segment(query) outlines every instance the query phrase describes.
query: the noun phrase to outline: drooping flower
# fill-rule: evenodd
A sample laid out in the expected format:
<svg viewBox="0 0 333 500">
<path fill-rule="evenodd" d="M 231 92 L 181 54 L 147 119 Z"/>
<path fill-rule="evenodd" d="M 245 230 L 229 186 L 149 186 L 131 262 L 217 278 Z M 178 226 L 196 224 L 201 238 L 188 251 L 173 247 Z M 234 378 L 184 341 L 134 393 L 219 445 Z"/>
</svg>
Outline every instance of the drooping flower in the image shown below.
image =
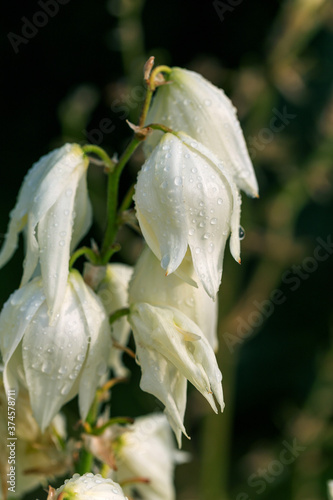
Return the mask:
<svg viewBox="0 0 333 500">
<path fill-rule="evenodd" d="M 240 198 L 238 190 L 231 177 L 217 158 L 204 146 L 183 133 L 179 133 L 177 137 L 167 132 L 144 164 L 138 176 L 135 195 L 137 217 L 146 242 L 154 253 L 161 261 L 161 265 L 168 275 L 177 270 L 184 260 L 188 247 L 190 250 L 193 264 L 197 277 L 210 297 L 215 299 L 221 281 L 224 250 L 230 232 L 230 250 L 236 261 L 240 260 L 239 224 L 240 218 Z"/>
<path fill-rule="evenodd" d="M 134 489 L 146 500 L 175 500 L 174 477 L 174 468 L 177 463 L 182 463 L 188 460 L 188 454 L 175 449 L 175 445 L 171 430 L 166 417 L 162 414 L 157 413 L 135 419 L 134 425 L 118 428 L 118 437 L 113 444 L 116 466 L 115 479 L 122 484 L 124 482 L 123 491 L 132 497 Z M 126 482 L 134 478 L 140 478 L 148 480 L 147 482 Z M 115 431 L 110 428 L 111 433 Z"/>
<path fill-rule="evenodd" d="M 145 302 L 138 302 L 130 305 L 129 321 L 132 327 L 136 346 L 136 355 L 142 371 L 140 386 L 143 390 L 152 394 L 160 400 L 165 406 L 165 412 L 175 433 L 180 447 L 182 432 L 186 435 L 183 422 L 186 403 L 186 393 L 187 381 L 188 379 L 207 400 L 215 412 L 217 412 L 214 395 L 223 412 L 224 405 L 221 381 L 222 376 L 217 364 L 213 349 L 199 327 L 182 312 L 172 307 L 153 306 Z"/>
<path fill-rule="evenodd" d="M 109 317 L 116 311 L 123 308 L 128 307 L 128 285 L 132 275 L 133 267 L 119 263 L 113 263 L 106 266 L 105 274 L 102 279 L 97 285 L 95 289 L 97 294 L 100 298 Z M 126 347 L 131 329 L 126 317 L 121 317 L 111 325 L 111 332 L 112 338 L 119 346 L 110 351 L 109 365 L 113 370 L 116 377 L 125 377 L 129 372 L 122 362 L 122 352 L 120 346 Z M 85 268 L 87 270 L 91 268 L 91 264 Z"/>
<path fill-rule="evenodd" d="M 147 115 L 146 124 L 155 123 L 160 123 L 176 131 L 183 131 L 196 140 L 202 143 L 216 155 L 223 164 L 227 171 L 232 175 L 237 186 L 251 196 L 258 196 L 258 185 L 240 125 L 236 114 L 236 110 L 231 102 L 224 92 L 212 84 L 199 74 L 182 68 L 174 67 L 167 76 L 169 84 L 160 86 L 156 92 L 152 105 Z M 156 145 L 160 137 L 160 133 L 154 133 L 145 141 L 146 151 L 148 155 Z"/>
<path fill-rule="evenodd" d="M 4 306 L 0 316 L 0 348 L 4 364 L 4 382 L 6 390 L 13 389 L 18 390 L 20 384 L 28 389 L 33 413 L 42 431 L 48 425 L 61 406 L 78 394 L 81 418 L 85 418 L 92 402 L 98 382 L 106 370 L 111 346 L 111 340 L 108 319 L 103 306 L 98 298 L 85 284 L 78 271 L 71 271 L 68 280 L 60 310 L 54 321 L 50 324 L 42 279 L 36 278 L 12 294 Z"/>
<path fill-rule="evenodd" d="M 45 431 L 41 433 L 40 429 L 32 414 L 27 391 L 21 390 L 16 398 L 16 394 L 7 397 L 1 379 L 0 384 L 0 491 L 6 492 L 9 498 L 23 495 L 41 485 L 46 485 L 48 479 L 61 476 L 70 470 L 72 461 L 72 451 L 62 446 L 66 437 L 64 418 L 61 414 L 57 414 Z M 16 440 L 10 440 L 8 422 L 12 423 Z M 11 446 L 12 454 L 7 453 L 10 449 L 7 445 Z M 14 403 L 11 407 L 9 403 Z"/>
<path fill-rule="evenodd" d="M 199 327 L 216 353 L 218 345 L 217 334 L 217 325 L 218 305 L 217 301 L 213 301 L 207 294 L 200 283 L 195 287 L 190 285 L 176 275 L 172 274 L 166 277 L 164 272 L 160 265 L 159 261 L 147 246 L 143 251 L 135 266 L 133 276 L 130 282 L 129 291 L 129 303 L 146 302 L 153 306 L 172 307 L 180 310 Z"/>
<path fill-rule="evenodd" d="M 91 207 L 87 191 L 86 173 L 88 165 L 88 161 L 79 145 L 75 144 L 67 144 L 43 157 L 29 170 L 23 182 L 15 208 L 11 212 L 9 226 L 5 241 L 0 253 L 0 267 L 6 264 L 16 249 L 18 240 L 18 235 L 23 229 L 26 237 L 26 252 L 23 275 L 21 285 L 25 285 L 31 278 L 39 262 L 40 264 L 43 285 L 50 314 L 53 319 L 58 312 L 66 288 L 68 273 L 68 264 L 70 253 L 90 227 L 92 218 Z"/>
<path fill-rule="evenodd" d="M 59 500 L 57 499 L 66 500 L 127 500 L 119 484 L 108 478 L 104 478 L 99 474 L 87 473 L 83 475 L 74 474 L 72 478 L 65 481 L 65 484 L 56 490 L 50 487 L 49 490 L 49 494 L 46 500 Z"/>
</svg>

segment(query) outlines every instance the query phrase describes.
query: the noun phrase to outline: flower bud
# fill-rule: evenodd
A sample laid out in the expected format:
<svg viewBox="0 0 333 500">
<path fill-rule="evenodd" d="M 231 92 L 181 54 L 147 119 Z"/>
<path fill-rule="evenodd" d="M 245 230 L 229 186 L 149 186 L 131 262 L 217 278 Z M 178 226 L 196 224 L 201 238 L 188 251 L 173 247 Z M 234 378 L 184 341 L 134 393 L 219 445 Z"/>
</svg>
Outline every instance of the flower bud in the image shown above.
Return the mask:
<svg viewBox="0 0 333 500">
<path fill-rule="evenodd" d="M 87 192 L 86 173 L 88 165 L 88 161 L 79 145 L 75 144 L 68 144 L 42 157 L 28 172 L 21 187 L 16 205 L 10 215 L 10 222 L 5 241 L 0 253 L 0 268 L 11 258 L 17 246 L 18 235 L 24 228 L 25 232 L 27 250 L 24 263 L 24 271 L 21 286 L 26 284 L 32 276 L 39 262 L 40 264 L 44 290 L 51 318 L 55 317 L 60 307 L 67 283 L 68 271 L 68 264 L 70 253 L 89 229 L 92 220 L 91 207 Z"/>
<path fill-rule="evenodd" d="M 110 330 L 107 316 L 99 299 L 85 284 L 78 271 L 71 271 L 69 277 L 59 313 L 50 325 L 47 305 L 41 278 L 36 278 L 12 294 L 4 306 L 0 316 L 0 347 L 4 364 L 4 382 L 6 390 L 17 389 L 21 384 L 28 389 L 33 413 L 40 427 L 44 429 L 63 405 L 77 394 L 79 395 L 79 405 L 81 417 L 85 418 L 92 402 L 99 380 L 106 370 L 111 346 Z"/>
</svg>

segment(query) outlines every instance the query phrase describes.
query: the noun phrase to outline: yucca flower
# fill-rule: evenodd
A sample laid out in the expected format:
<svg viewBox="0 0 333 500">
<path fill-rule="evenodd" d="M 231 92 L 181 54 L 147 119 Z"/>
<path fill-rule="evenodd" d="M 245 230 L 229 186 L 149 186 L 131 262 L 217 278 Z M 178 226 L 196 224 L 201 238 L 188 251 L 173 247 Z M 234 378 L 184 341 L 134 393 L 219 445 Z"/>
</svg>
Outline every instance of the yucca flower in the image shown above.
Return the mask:
<svg viewBox="0 0 333 500">
<path fill-rule="evenodd" d="M 135 203 L 137 216 L 144 238 L 151 249 L 161 261 L 161 265 L 168 275 L 179 269 L 189 248 L 197 277 L 210 297 L 215 299 L 221 282 L 224 250 L 229 234 L 230 236 L 230 250 L 236 260 L 240 261 L 240 248 L 239 229 L 241 200 L 237 187 L 223 165 L 206 147 L 182 133 L 175 135 L 166 133 L 146 161 L 138 175 L 135 194 Z"/>
<path fill-rule="evenodd" d="M 107 316 L 101 301 L 85 283 L 77 271 L 71 271 L 68 279 L 59 313 L 51 325 L 41 277 L 36 278 L 12 294 L 4 306 L 0 316 L 0 348 L 4 364 L 4 383 L 6 390 L 15 389 L 17 393 L 21 384 L 27 388 L 34 416 L 43 431 L 55 415 L 64 404 L 78 394 L 81 419 L 86 417 L 101 377 L 106 372 L 111 346 L 111 335 Z"/>
<path fill-rule="evenodd" d="M 189 454 L 176 450 L 174 439 L 169 424 L 165 415 L 157 413 L 137 418 L 133 425 L 118 428 L 119 435 L 114 442 L 115 461 L 117 469 L 115 473 L 115 479 L 120 483 L 124 483 L 123 489 L 125 493 L 132 496 L 135 490 L 146 500 L 172 500 L 176 499 L 174 484 L 174 469 L 176 464 L 186 462 L 189 458 Z M 147 481 L 127 482 L 133 478 L 141 478 Z"/>
<path fill-rule="evenodd" d="M 83 475 L 74 474 L 72 478 L 65 481 L 65 484 L 56 490 L 50 487 L 49 490 L 49 494 L 46 500 L 117 500 L 128 500 L 125 496 L 120 486 L 111 479 L 104 478 L 99 474 L 87 473 Z"/>
<path fill-rule="evenodd" d="M 76 144 L 67 144 L 62 147 L 53 151 L 40 159 L 28 172 L 21 187 L 16 205 L 10 215 L 10 221 L 4 244 L 0 253 L 0 267 L 6 264 L 14 252 L 17 246 L 19 233 L 24 230 L 26 240 L 26 254 L 24 262 L 24 269 L 21 286 L 25 285 L 31 278 L 39 263 L 43 281 L 43 285 L 51 319 L 54 319 L 60 307 L 67 283 L 68 271 L 68 264 L 70 253 L 89 229 L 92 220 L 91 207 L 87 191 L 86 173 L 89 162 L 80 146 Z"/>
<path fill-rule="evenodd" d="M 258 185 L 240 125 L 237 117 L 236 110 L 230 100 L 223 91 L 212 84 L 199 74 L 179 67 L 174 67 L 166 76 L 168 84 L 159 86 L 146 119 L 146 124 L 160 123 L 176 131 L 182 131 L 203 144 L 216 155 L 225 168 L 232 176 L 237 186 L 251 196 L 258 196 Z M 147 155 L 151 153 L 160 138 L 160 133 L 154 132 L 145 142 L 145 150 Z"/>
</svg>

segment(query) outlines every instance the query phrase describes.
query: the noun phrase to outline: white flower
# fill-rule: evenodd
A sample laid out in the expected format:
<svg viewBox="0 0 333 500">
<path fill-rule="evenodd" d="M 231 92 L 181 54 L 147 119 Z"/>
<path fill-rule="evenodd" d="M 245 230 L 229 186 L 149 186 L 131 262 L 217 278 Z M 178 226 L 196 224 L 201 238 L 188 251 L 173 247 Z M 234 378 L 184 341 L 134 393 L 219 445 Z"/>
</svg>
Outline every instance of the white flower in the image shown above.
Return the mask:
<svg viewBox="0 0 333 500">
<path fill-rule="evenodd" d="M 148 479 L 149 483 L 139 482 L 128 483 L 123 486 L 124 492 L 129 495 L 133 494 L 133 489 L 137 491 L 144 500 L 175 500 L 175 493 L 173 481 L 175 463 L 187 462 L 188 454 L 175 449 L 174 440 L 166 417 L 162 414 L 153 414 L 148 416 L 137 418 L 133 425 L 119 429 L 120 435 L 118 442 L 114 448 L 115 452 L 117 470 L 115 478 L 121 483 L 134 478 Z"/>
<path fill-rule="evenodd" d="M 218 305 L 217 301 L 213 301 L 205 292 L 200 283 L 197 288 L 190 285 L 174 274 L 166 276 L 158 260 L 147 246 L 143 251 L 135 266 L 133 275 L 129 289 L 129 303 L 146 302 L 154 306 L 170 306 L 180 310 L 190 319 L 197 324 L 216 353 L 218 345 L 217 334 L 217 325 Z"/>
<path fill-rule="evenodd" d="M 229 99 L 223 92 L 197 73 L 180 68 L 175 67 L 167 77 L 169 84 L 160 86 L 157 91 L 146 119 L 146 124 L 155 123 L 161 123 L 176 131 L 182 131 L 204 144 L 209 149 L 222 161 L 224 166 L 233 176 L 237 186 L 251 196 L 258 196 L 258 187 L 252 164 L 247 150 L 243 134 L 234 107 Z M 154 133 L 145 141 L 146 147 L 146 152 L 150 152 L 158 140 L 158 133 Z"/>
<path fill-rule="evenodd" d="M 85 418 L 92 402 L 98 382 L 106 370 L 111 344 L 111 339 L 108 319 L 100 300 L 85 284 L 77 271 L 71 271 L 59 313 L 51 325 L 49 320 L 48 311 L 41 278 L 36 278 L 12 294 L 6 303 L 0 316 L 0 347 L 4 364 L 4 383 L 7 392 L 11 388 L 18 390 L 19 383 L 28 388 L 32 408 L 35 418 L 43 430 L 62 406 L 78 393 L 81 418 Z"/>
<path fill-rule="evenodd" d="M 161 261 L 162 268 L 169 274 L 177 270 L 182 262 L 189 246 L 195 271 L 204 288 L 210 297 L 215 299 L 221 280 L 224 249 L 230 232 L 230 250 L 236 261 L 240 260 L 239 224 L 240 218 L 240 195 L 230 176 L 216 157 L 205 147 L 185 134 L 174 135 L 166 133 L 142 168 L 138 176 L 135 197 L 137 217 L 144 237 L 151 249 Z"/>
<path fill-rule="evenodd" d="M 72 478 L 65 481 L 65 484 L 56 490 L 51 488 L 48 496 L 48 500 L 56 500 L 61 498 L 63 500 L 128 500 L 125 496 L 120 486 L 111 479 L 104 478 L 99 474 L 87 473 L 83 475 L 74 474 Z"/>
<path fill-rule="evenodd" d="M 2 381 L 0 381 L 0 492 L 8 488 L 7 480 L 15 479 L 15 493 L 8 489 L 8 498 L 17 497 L 32 490 L 41 485 L 46 485 L 47 478 L 64 475 L 71 467 L 72 460 L 70 451 L 60 446 L 60 438 L 63 442 L 66 437 L 64 418 L 59 414 L 54 418 L 49 427 L 42 433 L 32 414 L 28 393 L 22 389 L 18 396 L 12 395 L 10 399 L 6 396 Z M 15 471 L 11 474 L 14 461 L 10 463 L 8 453 L 9 449 L 7 445 L 13 443 L 8 440 L 8 418 L 13 416 L 12 410 L 15 416 L 11 421 L 15 426 Z M 12 406 L 8 406 L 8 401 L 16 403 Z"/>
<path fill-rule="evenodd" d="M 215 412 L 217 412 L 214 395 L 222 411 L 224 407 L 222 387 L 221 382 L 222 376 L 217 364 L 213 350 L 198 326 L 183 313 L 174 307 L 158 307 L 142 302 L 131 304 L 130 309 L 129 321 L 132 327 L 136 346 L 136 355 L 142 371 L 140 386 L 143 390 L 152 394 L 160 400 L 165 406 L 165 412 L 175 433 L 180 447 L 181 431 L 186 435 L 183 421 L 186 404 L 186 379 L 188 379 L 207 400 Z"/>
<path fill-rule="evenodd" d="M 109 317 L 116 311 L 123 308 L 128 307 L 128 285 L 134 268 L 124 264 L 116 263 L 107 265 L 105 275 L 96 289 L 96 293 L 100 298 Z M 113 340 L 117 342 L 120 346 L 127 346 L 131 328 L 125 316 L 120 318 L 111 325 L 111 332 Z M 122 362 L 122 352 L 120 348 L 115 348 L 110 351 L 109 365 L 113 370 L 116 377 L 125 377 L 129 372 Z"/>
<path fill-rule="evenodd" d="M 38 263 L 40 263 L 44 289 L 51 317 L 55 317 L 61 305 L 67 282 L 70 251 L 75 247 L 88 230 L 91 224 L 91 208 L 87 192 L 86 175 L 88 161 L 79 145 L 75 144 L 67 144 L 43 157 L 30 169 L 25 178 L 18 196 L 17 204 L 10 214 L 10 222 L 4 245 L 0 253 L 0 268 L 11 258 L 17 246 L 18 234 L 24 229 L 25 233 L 27 250 L 24 265 L 24 270 L 21 285 L 25 285 L 33 275 Z"/>
</svg>

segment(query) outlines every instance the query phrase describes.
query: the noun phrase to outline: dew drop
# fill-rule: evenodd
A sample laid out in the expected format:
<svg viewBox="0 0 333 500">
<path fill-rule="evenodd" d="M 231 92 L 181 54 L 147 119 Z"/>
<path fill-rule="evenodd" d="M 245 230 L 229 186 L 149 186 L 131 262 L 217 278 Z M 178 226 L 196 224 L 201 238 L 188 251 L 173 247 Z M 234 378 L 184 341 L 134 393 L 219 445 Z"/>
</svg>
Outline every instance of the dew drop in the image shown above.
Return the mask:
<svg viewBox="0 0 333 500">
<path fill-rule="evenodd" d="M 190 230 L 189 228 L 189 233 L 188 233 L 191 237 L 194 233 L 195 231 L 192 227 Z"/>
<path fill-rule="evenodd" d="M 52 370 L 53 366 L 53 363 L 51 361 L 47 360 L 45 361 L 44 361 L 42 365 L 41 370 L 43 373 L 50 374 Z"/>
<path fill-rule="evenodd" d="M 176 176 L 174 179 L 174 184 L 177 186 L 181 186 L 182 184 L 182 178 L 180 176 Z"/>
<path fill-rule="evenodd" d="M 216 225 L 217 223 L 217 219 L 216 218 L 212 218 L 210 221 L 211 226 L 212 225 Z"/>
<path fill-rule="evenodd" d="M 60 240 L 59 243 L 59 245 L 63 247 L 64 245 L 65 247 L 65 241 L 64 240 Z"/>
<path fill-rule="evenodd" d="M 243 227 L 241 226 L 239 226 L 239 239 L 242 240 L 245 238 L 245 231 Z"/>
<path fill-rule="evenodd" d="M 223 204 L 223 199 L 222 198 L 218 198 L 217 203 L 219 205 Z"/>
</svg>

